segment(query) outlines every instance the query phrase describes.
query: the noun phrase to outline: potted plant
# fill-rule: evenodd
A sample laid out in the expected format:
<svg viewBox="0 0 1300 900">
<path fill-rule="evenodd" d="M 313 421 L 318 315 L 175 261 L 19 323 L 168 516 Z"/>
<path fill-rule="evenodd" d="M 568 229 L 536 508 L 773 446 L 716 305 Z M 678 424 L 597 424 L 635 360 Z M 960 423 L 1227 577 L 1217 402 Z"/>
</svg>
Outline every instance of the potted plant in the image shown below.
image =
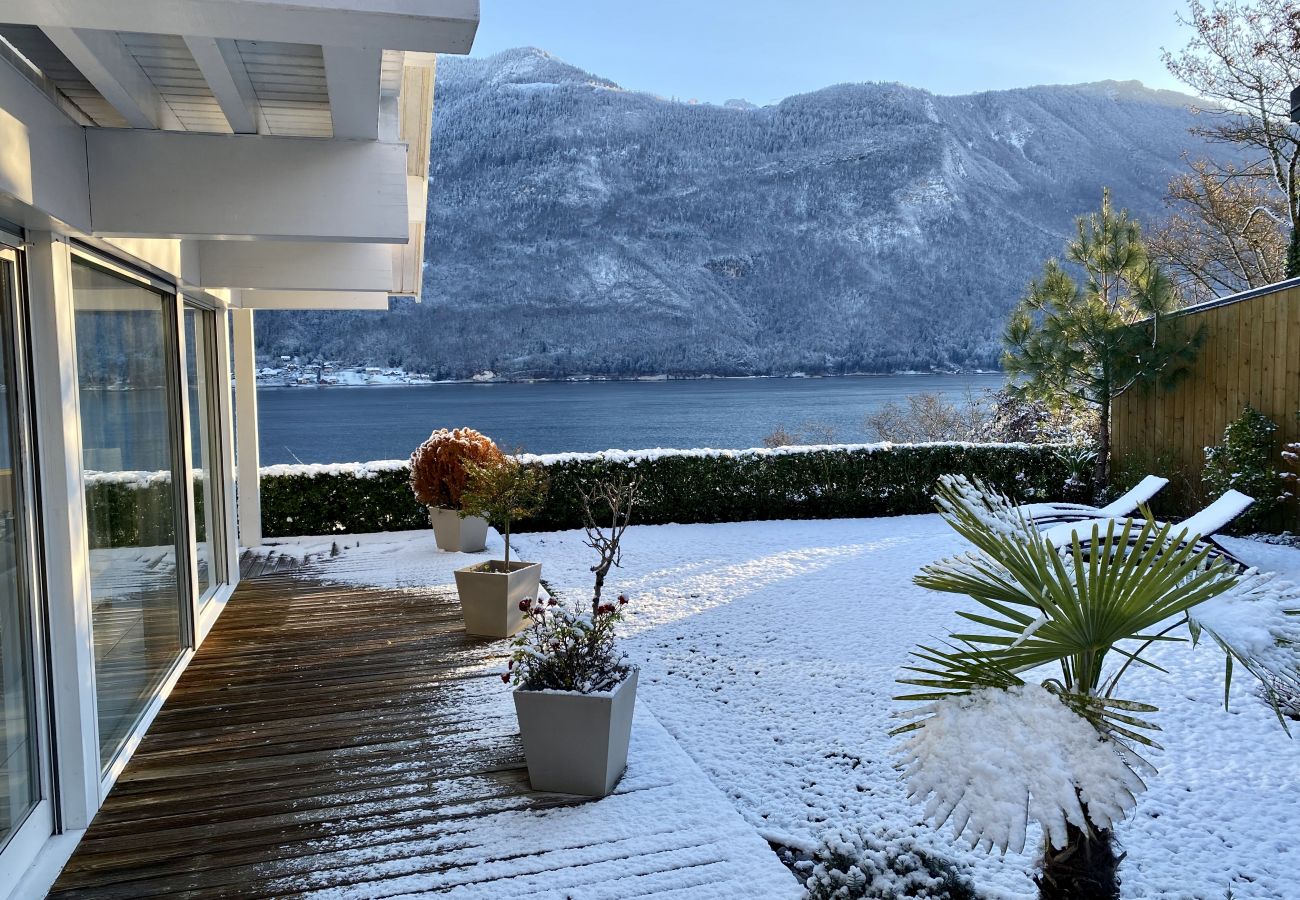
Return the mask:
<svg viewBox="0 0 1300 900">
<path fill-rule="evenodd" d="M 410 484 L 417 501 L 427 507 L 437 546 L 440 550 L 456 552 L 479 552 L 485 549 L 488 525 L 486 520 L 479 516 L 464 517 L 460 515 L 461 498 L 468 479 L 467 465 L 471 463 L 486 463 L 503 457 L 491 439 L 472 429 L 462 428 L 453 430 L 441 429 L 436 431 L 412 453 Z"/>
<path fill-rule="evenodd" d="M 614 634 L 628 600 L 621 594 L 614 603 L 601 599 L 607 572 L 621 561 L 620 543 L 635 503 L 637 482 L 621 480 L 599 484 L 581 497 L 587 545 L 597 551 L 600 560 L 592 568 L 596 579 L 589 608 L 572 608 L 554 597 L 546 601 L 523 601 L 519 606 L 531 616 L 531 625 L 517 640 L 504 681 L 515 684 L 514 699 L 531 784 L 534 790 L 601 797 L 610 795 L 626 767 L 638 674 L 618 648 Z M 595 513 L 598 509 L 608 528 L 597 524 Z"/>
<path fill-rule="evenodd" d="M 540 467 L 521 465 L 516 458 L 499 456 L 486 462 L 466 462 L 467 483 L 461 498 L 461 517 L 479 517 L 498 527 L 504 538 L 503 560 L 493 560 L 456 570 L 455 577 L 467 634 L 492 637 L 510 637 L 523 626 L 525 612 L 520 603 L 539 594 L 541 564 L 510 559 L 510 527 L 512 520 L 535 514 L 544 502 L 547 490 L 546 476 Z"/>
</svg>

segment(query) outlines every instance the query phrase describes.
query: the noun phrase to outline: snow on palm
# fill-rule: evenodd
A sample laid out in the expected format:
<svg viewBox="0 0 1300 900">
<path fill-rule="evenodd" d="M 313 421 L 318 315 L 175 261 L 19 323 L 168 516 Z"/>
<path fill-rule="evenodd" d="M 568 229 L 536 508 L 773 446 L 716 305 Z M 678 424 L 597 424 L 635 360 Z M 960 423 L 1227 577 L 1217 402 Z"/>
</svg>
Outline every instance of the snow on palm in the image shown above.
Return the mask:
<svg viewBox="0 0 1300 900">
<path fill-rule="evenodd" d="M 1065 845 L 1067 822 L 1081 828 L 1111 828 L 1135 808 L 1137 795 L 1147 787 L 1126 760 L 1121 749 L 1043 687 L 1029 684 L 1006 689 L 988 688 L 939 700 L 925 709 L 927 717 L 902 745 L 911 797 L 926 802 L 925 816 L 940 825 L 951 821 L 957 836 L 967 835 L 973 846 L 985 849 L 1024 851 L 1028 822 L 1039 822 L 1056 849 Z"/>
<path fill-rule="evenodd" d="M 1300 684 L 1300 595 L 1293 585 L 1250 571 L 1242 574 L 1208 547 L 1187 543 L 1168 524 L 1111 521 L 1061 551 L 1018 516 L 1007 498 L 961 476 L 941 479 L 938 499 L 942 517 L 976 549 L 926 566 L 914 580 L 922 587 L 975 600 L 980 611 L 957 613 L 980 629 L 954 633 L 938 646 L 920 644 L 899 682 L 916 691 L 896 699 L 928 703 L 905 713 L 915 720 L 895 733 L 911 733 L 904 746 L 911 795 L 926 801 L 925 818 L 952 825 L 982 849 L 1024 850 L 1028 822 L 1038 822 L 1052 851 L 1043 853 L 1045 881 L 1083 886 L 1068 861 L 1084 842 L 1106 858 L 1104 882 L 1113 883 L 1115 858 L 1109 836 L 1146 788 L 1136 770 L 1154 771 L 1136 748 L 1159 748 L 1150 734 L 1159 728 L 1149 717 L 1158 707 L 1118 696 L 1133 663 L 1159 668 L 1146 657 L 1159 642 L 1193 642 L 1205 629 L 1229 658 L 1225 678 L 1230 682 L 1235 660 L 1259 681 L 1281 721 L 1276 688 Z M 1020 677 L 1041 679 L 1041 687 Z"/>
</svg>

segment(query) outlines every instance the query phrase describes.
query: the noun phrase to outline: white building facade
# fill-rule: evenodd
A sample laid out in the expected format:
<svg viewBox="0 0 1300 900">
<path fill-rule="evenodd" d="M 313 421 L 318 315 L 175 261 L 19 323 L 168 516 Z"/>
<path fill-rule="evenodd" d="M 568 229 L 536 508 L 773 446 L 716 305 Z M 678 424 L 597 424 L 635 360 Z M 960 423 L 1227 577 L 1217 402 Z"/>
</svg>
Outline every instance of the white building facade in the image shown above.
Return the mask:
<svg viewBox="0 0 1300 900">
<path fill-rule="evenodd" d="M 468 53 L 479 20 L 476 0 L 0 0 L 0 898 L 40 896 L 66 860 L 238 582 L 240 547 L 260 543 L 253 316 L 257 308 L 386 308 L 389 295 L 419 293 L 436 52 Z"/>
</svg>

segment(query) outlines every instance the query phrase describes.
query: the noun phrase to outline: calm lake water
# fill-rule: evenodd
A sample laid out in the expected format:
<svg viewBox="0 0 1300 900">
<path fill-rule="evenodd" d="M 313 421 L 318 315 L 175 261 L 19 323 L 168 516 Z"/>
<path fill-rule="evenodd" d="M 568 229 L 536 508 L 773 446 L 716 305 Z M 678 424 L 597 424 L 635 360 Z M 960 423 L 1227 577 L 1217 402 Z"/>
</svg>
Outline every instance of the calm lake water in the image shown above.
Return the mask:
<svg viewBox="0 0 1300 900">
<path fill-rule="evenodd" d="M 510 384 L 458 384 L 406 386 L 259 388 L 261 464 L 346 462 L 404 458 L 436 428 L 471 426 L 491 436 L 503 448 L 539 453 L 663 447 L 749 448 L 762 445 L 762 439 L 780 425 L 793 432 L 809 421 L 833 426 L 837 442 L 858 442 L 876 439 L 865 431 L 864 417 L 889 401 L 924 392 L 936 392 L 955 400 L 1003 385 L 1002 375 L 923 376 L 750 379 Z"/>
</svg>

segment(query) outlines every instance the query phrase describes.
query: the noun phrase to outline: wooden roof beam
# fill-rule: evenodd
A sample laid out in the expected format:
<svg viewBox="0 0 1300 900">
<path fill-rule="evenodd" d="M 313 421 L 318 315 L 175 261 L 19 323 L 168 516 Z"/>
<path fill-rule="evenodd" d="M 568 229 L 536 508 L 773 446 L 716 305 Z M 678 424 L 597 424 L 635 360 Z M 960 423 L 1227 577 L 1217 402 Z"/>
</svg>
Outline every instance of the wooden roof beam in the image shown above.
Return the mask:
<svg viewBox="0 0 1300 900">
<path fill-rule="evenodd" d="M 237 134 L 254 134 L 261 131 L 258 100 L 234 39 L 188 35 L 183 38 L 187 46 L 233 132 Z"/>
<path fill-rule="evenodd" d="M 144 129 L 180 128 L 180 124 L 149 78 L 115 33 L 70 27 L 42 26 L 42 30 L 68 59 L 133 128 Z"/>
</svg>

